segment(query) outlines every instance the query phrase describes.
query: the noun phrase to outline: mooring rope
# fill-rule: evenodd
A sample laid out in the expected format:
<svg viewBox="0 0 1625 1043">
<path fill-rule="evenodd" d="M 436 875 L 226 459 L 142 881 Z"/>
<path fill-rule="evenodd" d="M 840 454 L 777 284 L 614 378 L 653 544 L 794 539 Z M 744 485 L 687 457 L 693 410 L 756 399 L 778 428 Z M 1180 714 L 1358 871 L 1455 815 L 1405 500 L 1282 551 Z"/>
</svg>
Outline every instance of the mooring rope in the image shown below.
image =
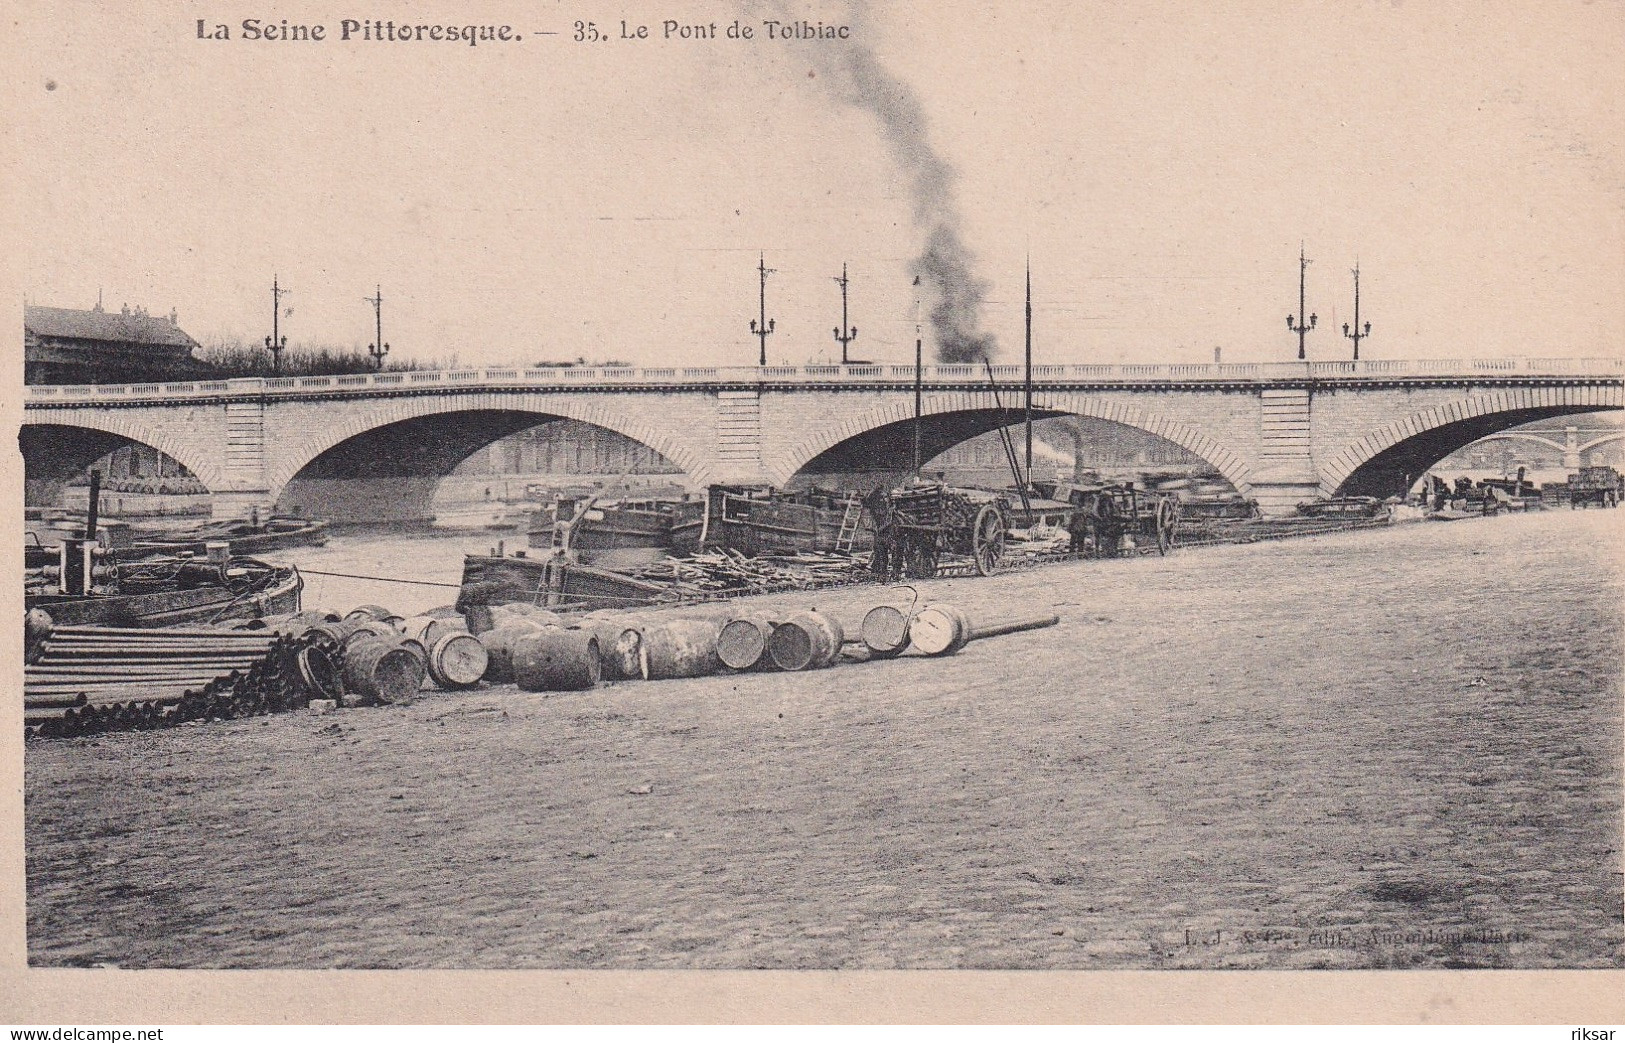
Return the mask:
<svg viewBox="0 0 1625 1043">
<path fill-rule="evenodd" d="M 376 582 L 440 587 L 449 588 L 460 588 L 461 583 L 452 583 L 383 577 L 322 571 L 301 567 L 300 572 L 304 574 L 372 581 Z"/>
</svg>

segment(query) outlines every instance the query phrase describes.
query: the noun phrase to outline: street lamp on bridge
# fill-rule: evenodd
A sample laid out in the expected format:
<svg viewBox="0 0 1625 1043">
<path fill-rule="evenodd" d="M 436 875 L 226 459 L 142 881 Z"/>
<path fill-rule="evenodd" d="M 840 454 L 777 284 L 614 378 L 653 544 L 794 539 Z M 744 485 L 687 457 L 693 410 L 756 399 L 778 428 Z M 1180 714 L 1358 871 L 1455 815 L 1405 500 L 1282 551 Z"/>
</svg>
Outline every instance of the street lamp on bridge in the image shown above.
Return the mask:
<svg viewBox="0 0 1625 1043">
<path fill-rule="evenodd" d="M 1308 330 L 1315 328 L 1317 317 L 1314 313 L 1309 314 L 1307 326 L 1303 324 L 1302 317 L 1306 309 L 1305 298 L 1305 279 L 1307 266 L 1310 262 L 1304 255 L 1304 248 L 1301 242 L 1300 247 L 1300 305 L 1297 317 L 1289 314 L 1286 319 L 1289 330 L 1297 333 L 1299 339 L 1298 360 L 1306 360 L 1305 335 Z"/>
<path fill-rule="evenodd" d="M 759 260 L 760 285 L 759 290 L 760 322 L 751 319 L 750 326 L 751 333 L 760 339 L 759 366 L 765 366 L 767 361 L 765 347 L 767 336 L 775 331 L 775 320 L 768 319 L 765 314 L 765 291 L 766 277 L 775 271 L 765 268 L 765 253 Z"/>
<path fill-rule="evenodd" d="M 1357 262 L 1355 267 L 1352 271 L 1354 282 L 1354 320 L 1352 333 L 1349 323 L 1343 324 L 1343 332 L 1345 336 L 1353 341 L 1353 361 L 1359 361 L 1359 346 L 1361 339 L 1370 335 L 1371 323 L 1367 320 L 1362 331 L 1359 316 L 1360 301 L 1359 278 L 1359 267 Z"/>
<path fill-rule="evenodd" d="M 273 360 L 273 374 L 280 374 L 280 356 L 286 347 L 286 336 L 279 333 L 280 297 L 292 291 L 280 287 L 277 277 L 273 276 L 273 333 L 265 338 L 265 346 L 272 356 Z"/>
<path fill-rule="evenodd" d="M 375 312 L 376 334 L 375 342 L 368 345 L 368 351 L 374 361 L 375 371 L 381 371 L 383 358 L 388 354 L 390 345 L 382 341 L 381 330 L 381 284 L 375 288 L 375 297 L 362 299 L 374 305 Z"/>
</svg>

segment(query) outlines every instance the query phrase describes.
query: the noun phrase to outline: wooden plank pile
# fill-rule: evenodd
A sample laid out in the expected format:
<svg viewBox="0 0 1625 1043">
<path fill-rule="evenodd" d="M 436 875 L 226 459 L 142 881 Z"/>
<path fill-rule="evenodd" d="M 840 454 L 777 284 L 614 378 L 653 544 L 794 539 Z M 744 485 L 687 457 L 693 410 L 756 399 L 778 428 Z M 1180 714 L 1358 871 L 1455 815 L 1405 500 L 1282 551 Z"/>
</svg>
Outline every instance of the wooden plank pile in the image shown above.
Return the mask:
<svg viewBox="0 0 1625 1043">
<path fill-rule="evenodd" d="M 645 581 L 665 584 L 683 600 L 814 589 L 868 578 L 867 559 L 845 555 L 811 552 L 753 557 L 736 550 L 724 550 L 668 559 L 624 571 L 628 575 Z"/>
</svg>

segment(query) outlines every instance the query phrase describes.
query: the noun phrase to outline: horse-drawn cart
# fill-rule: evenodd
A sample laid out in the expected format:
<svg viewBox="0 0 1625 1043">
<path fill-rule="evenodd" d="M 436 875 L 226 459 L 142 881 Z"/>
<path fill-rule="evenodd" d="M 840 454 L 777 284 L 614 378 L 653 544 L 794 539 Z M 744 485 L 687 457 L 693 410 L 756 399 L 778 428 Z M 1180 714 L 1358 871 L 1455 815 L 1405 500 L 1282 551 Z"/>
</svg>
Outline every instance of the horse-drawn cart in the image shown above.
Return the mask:
<svg viewBox="0 0 1625 1043">
<path fill-rule="evenodd" d="M 1066 497 L 1076 508 L 1069 525 L 1073 552 L 1098 557 L 1116 557 L 1124 550 L 1124 536 L 1132 536 L 1135 549 L 1148 549 L 1153 544 L 1160 554 L 1166 554 L 1177 542 L 1180 514 L 1180 504 L 1177 495 L 1139 490 L 1131 483 L 1117 485 L 1073 486 L 1065 488 Z"/>
<path fill-rule="evenodd" d="M 950 487 L 940 483 L 916 483 L 892 491 L 876 490 L 866 502 L 876 527 L 872 570 L 893 577 L 923 578 L 968 562 L 981 575 L 990 575 L 999 567 L 1010 525 L 1011 507 L 1004 495 L 991 491 Z"/>
</svg>

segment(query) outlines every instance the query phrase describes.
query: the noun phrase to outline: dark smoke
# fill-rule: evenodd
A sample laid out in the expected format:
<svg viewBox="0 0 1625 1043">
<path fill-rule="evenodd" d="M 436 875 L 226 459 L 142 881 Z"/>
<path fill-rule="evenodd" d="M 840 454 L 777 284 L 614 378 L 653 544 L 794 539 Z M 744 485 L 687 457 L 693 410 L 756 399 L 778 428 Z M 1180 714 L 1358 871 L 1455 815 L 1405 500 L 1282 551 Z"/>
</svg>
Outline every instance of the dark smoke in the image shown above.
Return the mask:
<svg viewBox="0 0 1625 1043">
<path fill-rule="evenodd" d="M 842 102 L 874 114 L 893 159 L 907 180 L 913 200 L 915 222 L 925 234 L 924 248 L 914 263 L 915 272 L 928 295 L 926 302 L 940 362 L 975 362 L 992 356 L 996 338 L 982 331 L 980 313 L 989 284 L 974 274 L 975 258 L 962 241 L 953 184 L 956 172 L 930 145 L 924 110 L 912 90 L 883 67 L 875 53 L 857 40 L 868 30 L 862 24 L 862 4 L 851 4 L 853 39 L 825 65 L 823 81 Z"/>
</svg>

